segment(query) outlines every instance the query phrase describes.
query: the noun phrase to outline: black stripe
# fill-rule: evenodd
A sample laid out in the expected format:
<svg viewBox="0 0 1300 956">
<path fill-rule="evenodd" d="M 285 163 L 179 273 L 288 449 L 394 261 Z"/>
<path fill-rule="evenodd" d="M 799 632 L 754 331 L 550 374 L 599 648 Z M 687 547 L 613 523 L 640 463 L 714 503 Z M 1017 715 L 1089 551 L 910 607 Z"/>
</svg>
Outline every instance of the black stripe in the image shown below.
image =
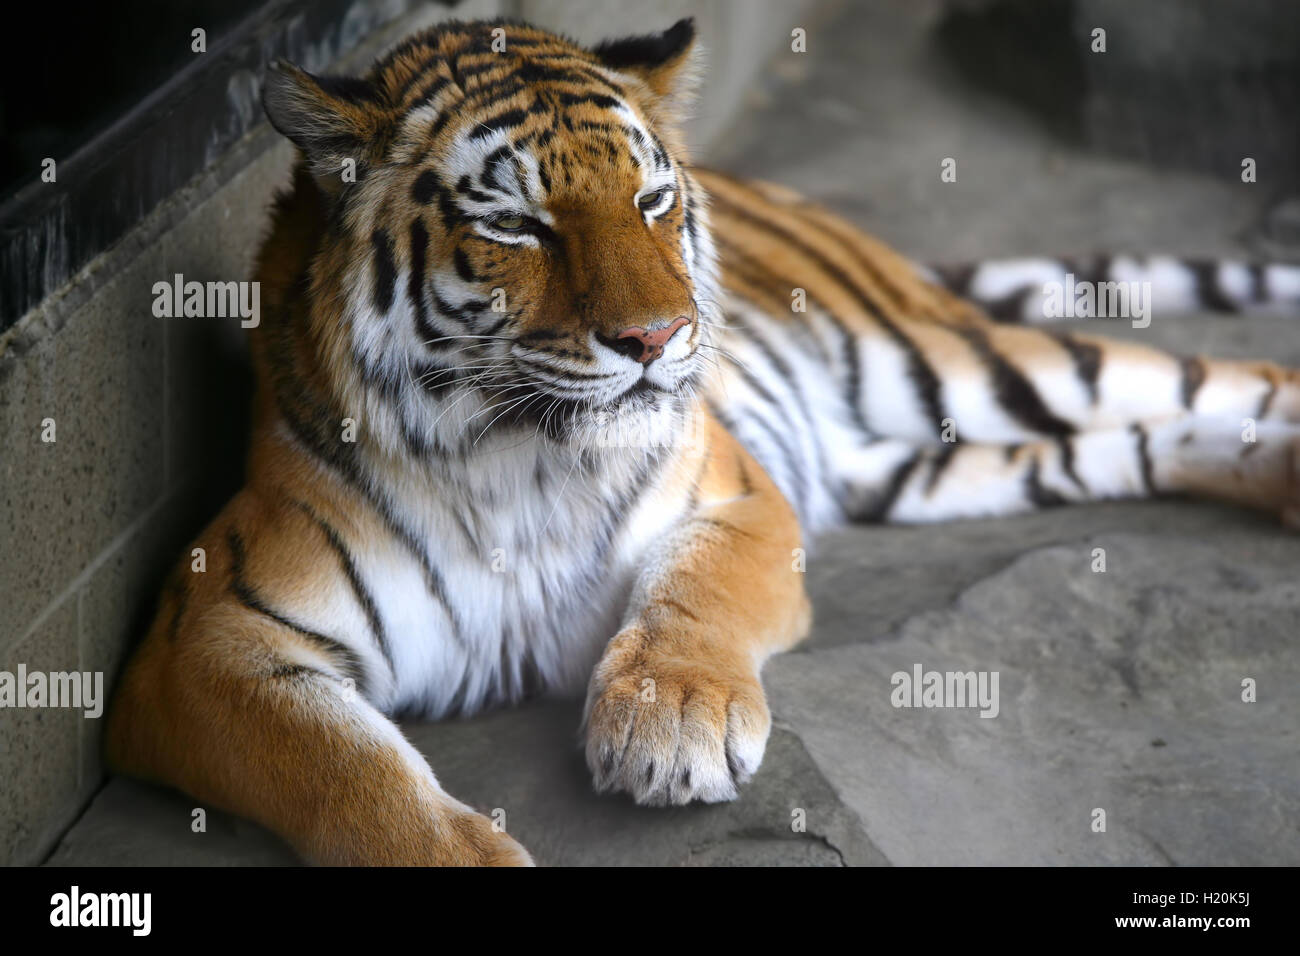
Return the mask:
<svg viewBox="0 0 1300 956">
<path fill-rule="evenodd" d="M 459 113 L 458 109 L 449 108 L 440 112 L 430 129 L 426 139 L 427 143 L 436 141 L 439 135 L 450 122 L 452 118 Z"/>
<path fill-rule="evenodd" d="M 461 176 L 457 183 L 456 188 L 457 192 L 473 201 L 481 203 L 488 204 L 493 202 L 493 198 L 485 193 L 475 188 L 470 178 L 467 174 Z"/>
<path fill-rule="evenodd" d="M 621 125 L 625 135 L 644 151 L 651 152 L 650 145 L 641 131 L 624 123 L 619 125 Z"/>
<path fill-rule="evenodd" d="M 526 90 L 529 84 L 517 73 L 508 73 L 477 86 L 449 112 L 454 112 L 462 116 L 470 116 L 484 108 L 510 99 Z"/>
<path fill-rule="evenodd" d="M 616 377 L 616 373 L 588 373 L 565 369 L 562 372 L 542 362 L 527 358 L 522 358 L 517 360 L 522 364 L 544 373 L 543 377 L 548 383 L 572 386 L 572 381 L 602 381 Z"/>
<path fill-rule="evenodd" d="M 468 217 L 458 207 L 450 190 L 446 188 L 434 171 L 426 169 L 418 175 L 412 186 L 412 197 L 422 205 L 428 205 L 436 199 L 444 227 L 448 232 L 468 221 Z"/>
<path fill-rule="evenodd" d="M 478 124 L 469 137 L 471 140 L 484 138 L 499 130 L 511 128 L 521 125 L 527 119 L 527 113 L 520 109 L 511 109 Z"/>
<path fill-rule="evenodd" d="M 850 278 L 845 270 L 827 258 L 825 254 L 810 246 L 783 226 L 769 221 L 733 203 L 724 197 L 713 195 L 714 202 L 727 208 L 728 213 L 779 236 L 814 262 L 852 295 L 867 314 L 907 356 L 908 374 L 938 435 L 942 432 L 942 421 L 945 416 L 941 399 L 941 382 L 920 349 L 896 324 L 886 317 L 871 297 Z"/>
<path fill-rule="evenodd" d="M 804 394 L 797 375 L 789 364 L 772 348 L 757 329 L 733 320 L 733 324 L 739 331 L 748 333 L 749 340 L 762 354 L 764 358 L 774 369 L 778 377 L 785 381 L 804 422 L 816 456 L 818 476 L 824 483 L 829 471 L 819 429 Z"/>
<path fill-rule="evenodd" d="M 1210 261 L 1187 262 L 1195 278 L 1198 302 L 1216 312 L 1230 313 L 1238 311 L 1238 305 L 1226 295 L 1218 281 L 1218 263 Z"/>
<path fill-rule="evenodd" d="M 293 631 L 316 645 L 329 656 L 340 658 L 342 668 L 356 683 L 358 691 L 363 697 L 366 693 L 366 683 L 364 665 L 351 650 L 338 641 L 303 626 L 278 613 L 265 604 L 252 586 L 243 580 L 243 574 L 246 555 L 243 539 L 233 527 L 228 532 L 227 541 L 231 554 L 231 589 L 239 601 L 251 610 Z"/>
<path fill-rule="evenodd" d="M 1269 380 L 1269 386 L 1267 391 L 1261 398 L 1255 417 L 1258 421 L 1266 418 L 1270 410 L 1278 389 L 1276 381 Z"/>
<path fill-rule="evenodd" d="M 858 350 L 856 338 L 843 322 L 812 294 L 805 290 L 807 301 L 825 315 L 841 339 L 841 351 L 845 364 L 844 398 L 852 418 L 865 437 L 872 437 L 873 433 L 867 422 L 861 406 L 861 387 L 862 379 L 861 360 Z M 762 276 L 770 276 L 774 279 L 779 278 L 774 272 L 761 266 L 756 259 L 720 237 L 715 237 L 716 245 L 726 253 L 725 267 L 746 274 L 745 280 L 759 289 L 765 291 L 775 299 L 783 301 L 780 293 L 765 285 Z M 786 284 L 792 280 L 782 279 Z"/>
<path fill-rule="evenodd" d="M 380 517 L 391 534 L 398 539 L 420 566 L 429 595 L 446 610 L 452 629 L 452 639 L 463 646 L 460 622 L 448 597 L 446 586 L 440 573 L 429 561 L 427 553 L 409 530 L 399 522 L 386 502 L 373 493 L 367 480 L 361 475 L 355 460 L 332 452 L 326 444 L 281 401 L 279 407 L 286 423 L 307 452 L 336 471 L 340 476 Z"/>
<path fill-rule="evenodd" d="M 397 93 L 395 100 L 398 104 L 402 103 L 416 83 L 425 78 L 428 70 L 444 57 L 441 52 L 434 52 L 416 65 Z M 394 50 L 386 60 L 390 65 L 393 56 L 402 50 Z"/>
<path fill-rule="evenodd" d="M 422 205 L 429 205 L 441 189 L 439 177 L 432 170 L 425 170 L 418 175 L 412 186 L 412 195 L 415 201 Z"/>
<path fill-rule="evenodd" d="M 1087 487 L 1077 473 L 1075 466 L 1075 454 L 1072 437 L 1067 436 L 1061 436 L 1056 439 L 1061 459 L 1061 467 L 1066 476 L 1085 494 L 1089 493 Z"/>
<path fill-rule="evenodd" d="M 396 272 L 392 239 L 386 229 L 378 228 L 372 232 L 372 241 L 374 260 L 374 276 L 375 284 L 373 302 L 376 310 L 382 314 L 387 314 L 393 306 Z"/>
<path fill-rule="evenodd" d="M 336 529 L 323 518 L 306 502 L 295 502 L 319 528 L 336 554 L 355 597 L 365 614 L 378 648 L 394 677 L 396 677 L 395 664 L 384 626 L 374 599 L 361 577 L 350 552 Z"/>
<path fill-rule="evenodd" d="M 472 283 L 477 282 L 481 279 L 474 271 L 465 252 L 462 248 L 457 247 L 453 254 L 453 266 L 459 278 L 466 282 Z"/>
<path fill-rule="evenodd" d="M 1157 493 L 1153 476 L 1153 465 L 1149 450 L 1149 436 L 1144 426 L 1139 423 L 1135 423 L 1129 429 L 1136 437 L 1136 454 L 1138 458 L 1143 482 L 1148 495 L 1153 495 Z"/>
<path fill-rule="evenodd" d="M 925 492 L 927 496 L 933 491 L 940 481 L 958 450 L 959 442 L 944 442 L 938 452 L 932 456 L 930 472 L 926 483 Z"/>
<path fill-rule="evenodd" d="M 840 247 L 866 275 L 879 286 L 882 295 L 899 305 L 899 291 L 894 281 L 878 263 L 863 253 L 856 242 L 863 237 L 848 223 L 812 203 L 804 202 L 796 206 L 784 206 L 788 211 L 801 218 L 806 225 L 824 232 L 839 241 Z M 737 188 L 755 197 L 755 201 L 761 205 L 769 205 L 773 202 L 750 183 L 732 176 L 714 171 L 714 175 L 726 179 Z"/>
<path fill-rule="evenodd" d="M 787 284 L 790 280 L 781 276 L 730 242 L 728 238 L 720 234 L 714 237 L 715 246 L 719 252 L 724 271 L 731 274 L 754 289 L 754 293 L 748 293 L 731 285 L 733 291 L 760 307 L 764 307 L 764 303 L 758 301 L 756 295 L 768 298 L 773 311 L 784 311 L 791 308 L 790 292 L 796 287 Z M 693 228 L 694 216 L 688 207 L 685 216 L 687 226 Z M 698 238 L 693 236 L 692 241 L 696 242 Z"/>
<path fill-rule="evenodd" d="M 881 522 L 887 519 L 911 476 L 922 460 L 920 453 L 915 453 L 895 468 L 880 496 L 873 504 L 870 510 L 855 517 L 859 520 L 871 522 Z"/>
<path fill-rule="evenodd" d="M 668 153 L 661 140 L 660 140 L 651 129 L 648 133 L 651 139 L 653 147 L 653 156 L 656 166 L 661 170 L 666 170 L 671 169 L 671 163 Z"/>
<path fill-rule="evenodd" d="M 327 675 L 316 669 L 304 665 L 287 663 L 279 663 L 266 675 L 273 679 L 285 679 L 306 677 L 310 676 L 328 679 Z"/>
<path fill-rule="evenodd" d="M 435 290 L 430 290 L 435 306 L 440 314 L 464 324 L 469 324 L 490 308 L 490 302 L 479 299 L 469 300 L 462 306 L 455 306 L 443 299 Z"/>
<path fill-rule="evenodd" d="M 305 452 L 334 471 L 343 482 L 384 521 L 385 525 L 419 564 L 430 596 L 446 610 L 452 629 L 452 639 L 463 645 L 459 621 L 448 598 L 442 577 L 430 562 L 426 551 L 407 528 L 398 521 L 387 501 L 375 493 L 369 480 L 362 472 L 357 444 L 340 442 L 327 438 L 343 415 L 325 399 L 314 396 L 301 380 L 286 371 L 292 367 L 292 361 L 281 358 L 272 377 L 276 405 L 285 423 Z M 302 282 L 294 284 L 299 295 L 303 293 Z M 309 416 L 308 421 L 299 414 L 300 410 Z M 275 348 L 276 342 L 272 337 L 271 348 Z"/>
<path fill-rule="evenodd" d="M 683 226 L 690 241 L 693 254 L 698 258 L 699 247 L 697 221 L 695 210 L 695 199 L 688 185 L 685 201 L 683 205 L 684 215 Z"/>
<path fill-rule="evenodd" d="M 414 312 L 416 329 L 423 342 L 427 343 L 441 339 L 443 335 L 430 323 L 425 298 L 426 277 L 425 272 L 429 236 L 421 218 L 417 217 L 410 224 L 410 251 L 411 269 L 408 282 L 408 295 Z"/>
<path fill-rule="evenodd" d="M 977 329 L 957 329 L 957 333 L 968 342 L 989 370 L 997 399 L 1004 409 L 1025 427 L 1037 433 L 1059 437 L 1072 434 L 1076 431 L 1073 425 L 1056 416 L 1049 410 L 1034 386 L 1024 375 L 1000 354 L 994 350 L 985 332 Z"/>
<path fill-rule="evenodd" d="M 1182 401 L 1185 408 L 1192 409 L 1197 394 L 1206 378 L 1207 370 L 1204 360 L 1199 357 L 1187 357 L 1180 360 L 1182 376 Z"/>
<path fill-rule="evenodd" d="M 451 85 L 450 77 L 438 76 L 433 82 L 429 84 L 405 110 L 405 112 L 411 111 L 433 100 L 442 90 Z"/>
<path fill-rule="evenodd" d="M 572 106 L 582 104 L 588 104 L 607 109 L 616 109 L 622 105 L 618 99 L 604 94 L 596 93 L 586 93 L 582 94 L 564 93 L 559 98 L 561 103 L 565 106 Z"/>
<path fill-rule="evenodd" d="M 1058 507 L 1067 503 L 1066 499 L 1054 490 L 1047 488 L 1041 483 L 1040 474 L 1040 462 L 1036 456 L 1032 456 L 1030 465 L 1025 476 L 1025 493 L 1027 498 L 1035 507 L 1042 508 Z"/>
<path fill-rule="evenodd" d="M 943 265 L 931 265 L 932 270 L 936 276 L 940 285 L 962 298 L 973 298 L 970 294 L 970 287 L 977 268 L 974 264 Z"/>
<path fill-rule="evenodd" d="M 401 46 L 395 47 L 374 67 L 374 74 L 381 75 L 388 72 L 398 56 L 415 56 L 419 53 L 428 53 L 413 68 L 394 97 L 395 103 L 401 104 L 421 80 L 428 77 L 430 68 L 441 65 L 441 61 L 446 60 L 446 53 L 430 45 L 428 36 L 422 38 L 413 38 Z"/>
<path fill-rule="evenodd" d="M 1080 341 L 1067 333 L 1057 333 L 1052 336 L 1069 354 L 1073 362 L 1076 376 L 1088 391 L 1091 403 L 1095 405 L 1099 398 L 1099 388 L 1098 384 L 1101 366 L 1101 348 L 1094 344 Z"/>
<path fill-rule="evenodd" d="M 491 189 L 501 193 L 507 192 L 498 178 L 498 163 L 507 158 L 513 158 L 513 152 L 508 146 L 501 146 L 485 157 L 480 177 L 481 182 L 485 188 Z"/>
<path fill-rule="evenodd" d="M 476 49 L 472 48 L 463 52 L 457 56 L 454 62 L 455 73 L 461 81 L 461 86 L 469 92 L 476 93 L 483 87 L 475 86 L 471 91 L 463 81 L 470 78 L 476 78 L 499 67 L 502 59 L 500 55 L 490 50 Z M 480 56 L 485 57 L 478 62 L 468 63 L 463 62 L 465 58 L 472 56 Z"/>
<path fill-rule="evenodd" d="M 1039 289 L 1037 285 L 1030 284 L 997 299 L 984 299 L 980 304 L 991 317 L 1004 324 L 1017 324 L 1025 321 L 1025 305 L 1039 295 Z"/>
<path fill-rule="evenodd" d="M 462 210 L 455 200 L 451 191 L 445 187 L 439 186 L 437 194 L 438 198 L 439 211 L 442 217 L 445 229 L 449 232 L 458 226 L 469 222 L 470 218 Z"/>
<path fill-rule="evenodd" d="M 795 449 L 787 443 L 785 433 L 770 423 L 766 417 L 752 413 L 743 417 L 759 426 L 771 439 L 777 450 L 784 458 L 794 486 L 794 506 L 805 508 L 805 514 L 810 513 L 810 488 L 804 469 L 800 467 L 800 459 Z M 724 358 L 733 366 L 763 403 L 770 407 L 777 417 L 785 426 L 786 434 L 794 428 L 793 424 L 785 414 L 785 410 L 767 388 L 750 372 L 729 356 L 724 354 Z"/>
</svg>

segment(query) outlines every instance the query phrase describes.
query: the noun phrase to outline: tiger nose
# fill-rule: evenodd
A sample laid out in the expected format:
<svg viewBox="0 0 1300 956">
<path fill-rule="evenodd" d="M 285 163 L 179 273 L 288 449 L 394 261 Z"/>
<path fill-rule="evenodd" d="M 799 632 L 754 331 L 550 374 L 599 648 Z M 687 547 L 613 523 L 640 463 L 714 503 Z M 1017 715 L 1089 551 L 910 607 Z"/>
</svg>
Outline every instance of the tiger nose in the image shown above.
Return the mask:
<svg viewBox="0 0 1300 956">
<path fill-rule="evenodd" d="M 667 325 L 659 329 L 651 330 L 638 326 L 628 327 L 610 339 L 601 338 L 605 343 L 619 353 L 626 355 L 643 364 L 648 364 L 662 356 L 666 344 L 678 330 L 690 323 L 686 316 L 679 316 Z"/>
</svg>

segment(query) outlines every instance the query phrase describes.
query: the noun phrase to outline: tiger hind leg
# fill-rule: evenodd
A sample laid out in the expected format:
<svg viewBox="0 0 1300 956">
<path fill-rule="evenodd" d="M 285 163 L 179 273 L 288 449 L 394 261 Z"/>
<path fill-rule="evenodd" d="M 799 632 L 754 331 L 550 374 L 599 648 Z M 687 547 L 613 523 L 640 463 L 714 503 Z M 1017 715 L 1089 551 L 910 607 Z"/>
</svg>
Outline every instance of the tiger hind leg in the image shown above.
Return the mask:
<svg viewBox="0 0 1300 956">
<path fill-rule="evenodd" d="M 1279 514 L 1290 525 L 1300 520 L 1300 428 L 1267 424 L 1239 429 L 1232 420 L 1183 415 L 1164 421 L 1011 444 L 963 442 L 917 446 L 898 440 L 874 441 L 839 459 L 842 501 L 854 520 L 923 523 L 1021 513 L 1070 503 L 1167 495 L 1192 495 L 1222 500 Z"/>
</svg>

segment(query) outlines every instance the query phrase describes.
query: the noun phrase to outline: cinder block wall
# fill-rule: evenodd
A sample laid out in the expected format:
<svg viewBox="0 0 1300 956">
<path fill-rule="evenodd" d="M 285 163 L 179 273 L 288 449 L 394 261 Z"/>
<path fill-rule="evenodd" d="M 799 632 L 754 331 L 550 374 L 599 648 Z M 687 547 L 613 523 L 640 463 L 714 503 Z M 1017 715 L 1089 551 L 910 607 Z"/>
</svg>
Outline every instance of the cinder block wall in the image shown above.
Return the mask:
<svg viewBox="0 0 1300 956">
<path fill-rule="evenodd" d="M 147 626 L 161 578 L 189 540 L 240 483 L 250 383 L 240 325 L 233 319 L 159 319 L 152 315 L 153 284 L 179 273 L 193 281 L 248 279 L 272 193 L 286 182 L 293 152 L 264 122 L 0 338 L 0 671 L 103 671 L 107 694 L 127 652 Z M 450 15 L 467 18 L 501 14 L 519 17 L 585 40 L 664 29 L 682 15 L 696 15 L 708 52 L 709 76 L 689 136 L 702 152 L 721 134 L 770 54 L 790 40 L 790 28 L 810 2 L 655 0 L 634 5 L 610 0 L 471 0 L 450 10 L 436 3 L 417 8 L 329 64 L 331 69 L 355 72 L 400 36 Z M 0 709 L 0 863 L 38 863 L 103 782 L 99 721 L 71 709 Z M 42 441 L 43 421 L 54 419 L 54 442 Z"/>
</svg>

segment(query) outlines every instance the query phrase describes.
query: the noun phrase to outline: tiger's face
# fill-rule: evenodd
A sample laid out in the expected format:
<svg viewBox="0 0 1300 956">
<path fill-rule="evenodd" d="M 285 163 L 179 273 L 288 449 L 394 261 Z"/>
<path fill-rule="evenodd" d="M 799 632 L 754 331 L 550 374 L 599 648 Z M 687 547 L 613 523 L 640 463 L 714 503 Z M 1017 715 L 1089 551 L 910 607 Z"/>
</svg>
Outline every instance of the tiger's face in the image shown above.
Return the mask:
<svg viewBox="0 0 1300 956">
<path fill-rule="evenodd" d="M 687 20 L 662 35 L 608 43 L 589 51 L 543 31 L 512 24 L 450 24 L 410 40 L 381 60 L 363 80 L 328 79 L 281 67 L 268 81 L 264 100 L 274 124 L 302 148 L 309 169 L 332 206 L 330 240 L 348 248 L 334 258 L 338 295 L 346 299 L 344 344 L 361 380 L 401 397 L 409 428 L 429 430 L 445 445 L 478 438 L 489 429 L 523 428 L 578 445 L 657 435 L 677 421 L 706 360 L 702 352 L 715 293 L 713 255 L 699 198 L 676 131 L 678 99 L 694 31 Z"/>
</svg>

